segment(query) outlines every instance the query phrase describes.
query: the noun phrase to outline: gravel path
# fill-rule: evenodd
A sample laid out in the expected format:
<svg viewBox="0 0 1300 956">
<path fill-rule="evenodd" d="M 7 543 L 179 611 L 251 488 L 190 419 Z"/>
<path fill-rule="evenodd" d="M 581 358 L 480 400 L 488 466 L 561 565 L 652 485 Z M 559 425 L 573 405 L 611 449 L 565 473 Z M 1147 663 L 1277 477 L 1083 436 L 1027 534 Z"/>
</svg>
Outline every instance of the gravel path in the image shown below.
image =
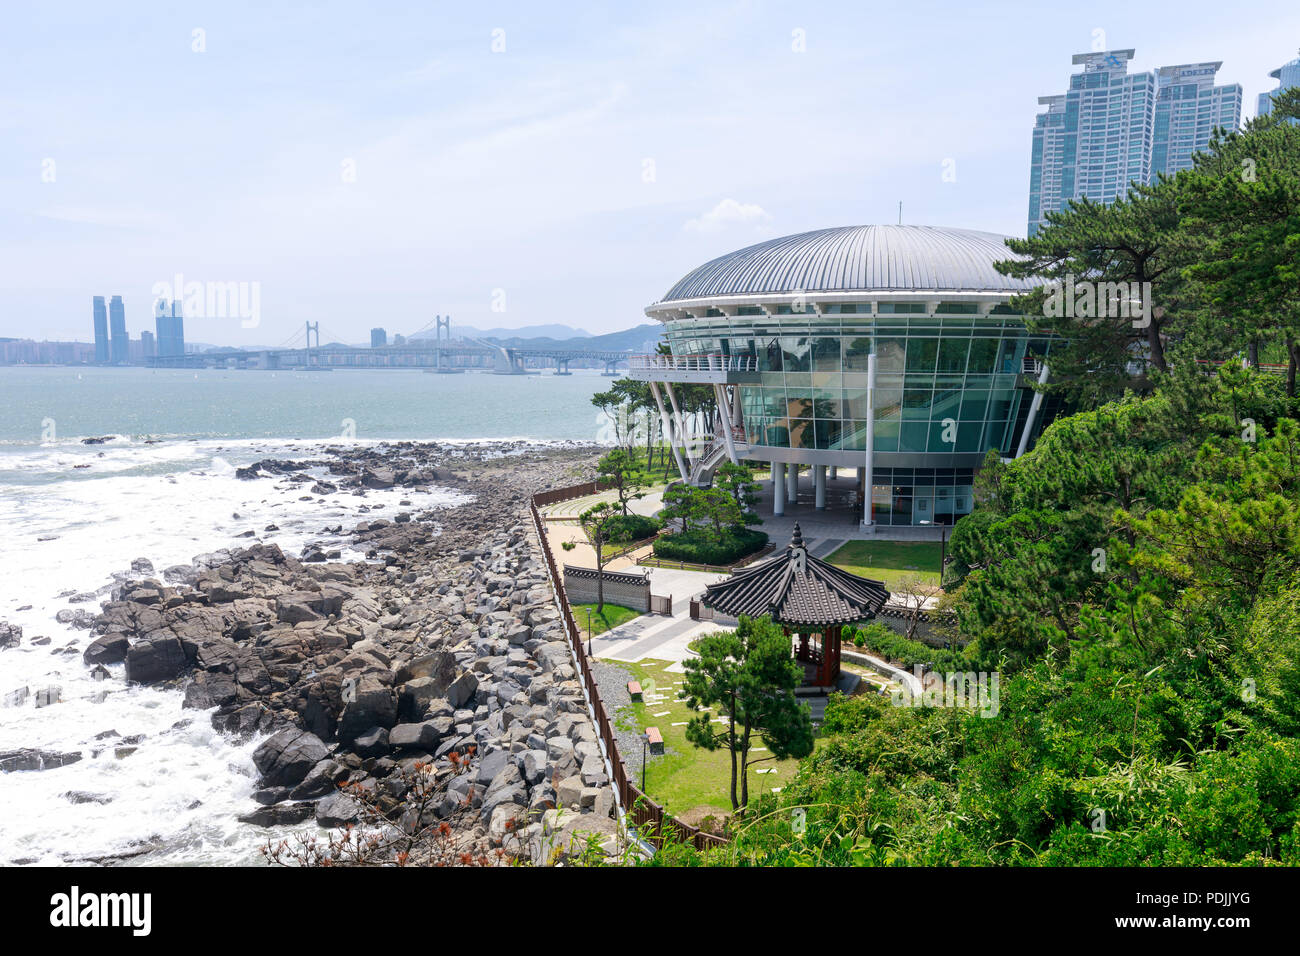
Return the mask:
<svg viewBox="0 0 1300 956">
<path fill-rule="evenodd" d="M 626 684 L 634 678 L 627 670 L 616 663 L 597 659 L 592 668 L 602 699 L 605 703 L 614 726 L 614 732 L 618 748 L 624 759 L 629 778 L 640 788 L 643 745 L 639 731 L 631 717 L 631 701 Z"/>
</svg>

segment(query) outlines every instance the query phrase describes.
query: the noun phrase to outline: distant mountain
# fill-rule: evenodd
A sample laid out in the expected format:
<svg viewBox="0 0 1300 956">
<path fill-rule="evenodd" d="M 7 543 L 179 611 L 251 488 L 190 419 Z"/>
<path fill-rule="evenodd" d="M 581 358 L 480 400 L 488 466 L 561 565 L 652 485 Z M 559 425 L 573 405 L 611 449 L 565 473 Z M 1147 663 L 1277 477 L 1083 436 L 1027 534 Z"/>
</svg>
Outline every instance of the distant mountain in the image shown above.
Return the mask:
<svg viewBox="0 0 1300 956">
<path fill-rule="evenodd" d="M 504 337 L 491 339 L 498 344 L 522 348 L 575 349 L 618 351 L 629 351 L 640 354 L 654 351 L 663 331 L 663 326 L 657 323 L 646 323 L 624 331 L 580 337 L 557 338 L 545 337 Z"/>
<path fill-rule="evenodd" d="M 545 338 L 554 340 L 563 339 L 588 338 L 593 337 L 587 331 L 560 324 L 547 324 L 523 327 L 516 329 L 495 328 L 483 329 L 457 323 L 452 323 L 452 335 L 482 338 L 490 338 L 496 340 Z M 435 330 L 426 330 L 408 338 L 412 339 L 435 338 Z"/>
</svg>

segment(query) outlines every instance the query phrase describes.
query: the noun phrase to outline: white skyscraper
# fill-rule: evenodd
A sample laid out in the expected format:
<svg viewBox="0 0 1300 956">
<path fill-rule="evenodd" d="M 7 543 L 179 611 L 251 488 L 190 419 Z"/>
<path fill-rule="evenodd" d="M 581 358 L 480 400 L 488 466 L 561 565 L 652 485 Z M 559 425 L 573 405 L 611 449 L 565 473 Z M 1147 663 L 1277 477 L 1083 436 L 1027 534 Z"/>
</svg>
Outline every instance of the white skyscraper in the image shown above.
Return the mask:
<svg viewBox="0 0 1300 956">
<path fill-rule="evenodd" d="M 1134 49 L 1076 54 L 1072 62 L 1083 70 L 1072 75 L 1068 92 L 1038 99 L 1047 109 L 1037 117 L 1033 134 L 1028 230 L 1031 236 L 1046 222 L 1046 212 L 1064 210 L 1070 200 L 1087 199 L 1107 204 L 1126 195 L 1131 182 L 1152 183 L 1160 172 L 1171 173 L 1190 166 L 1192 153 L 1205 148 L 1215 125 L 1236 128 L 1240 120 L 1241 89 L 1238 85 L 1215 87 L 1213 81 L 1219 62 L 1163 67 L 1155 72 L 1127 73 Z"/>
</svg>

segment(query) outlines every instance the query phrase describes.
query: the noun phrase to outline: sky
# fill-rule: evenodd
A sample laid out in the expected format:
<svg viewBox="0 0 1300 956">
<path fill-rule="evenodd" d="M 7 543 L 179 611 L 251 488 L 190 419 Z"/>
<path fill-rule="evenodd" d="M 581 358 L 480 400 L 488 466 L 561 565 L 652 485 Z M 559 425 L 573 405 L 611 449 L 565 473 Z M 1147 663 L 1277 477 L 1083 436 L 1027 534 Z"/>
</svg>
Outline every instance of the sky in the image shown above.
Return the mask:
<svg viewBox="0 0 1300 956">
<path fill-rule="evenodd" d="M 373 326 L 408 335 L 443 315 L 479 328 L 559 323 L 597 333 L 632 327 L 679 277 L 711 258 L 773 236 L 832 226 L 898 222 L 925 224 L 1025 235 L 1031 135 L 1039 96 L 1065 92 L 1074 52 L 1136 48 L 1129 70 L 1222 59 L 1218 82 L 1243 85 L 1243 116 L 1254 116 L 1257 94 L 1276 85 L 1267 75 L 1300 48 L 1300 4 L 1267 0 L 1247 6 L 1221 3 L 805 2 L 507 3 L 28 3 L 0 0 L 0 336 L 91 340 L 91 296 L 122 294 L 130 334 L 153 327 L 151 303 L 181 276 L 192 292 L 234 282 L 245 298 L 185 320 L 187 340 L 227 345 L 280 345 L 319 321 L 322 341 L 365 342 Z"/>
</svg>

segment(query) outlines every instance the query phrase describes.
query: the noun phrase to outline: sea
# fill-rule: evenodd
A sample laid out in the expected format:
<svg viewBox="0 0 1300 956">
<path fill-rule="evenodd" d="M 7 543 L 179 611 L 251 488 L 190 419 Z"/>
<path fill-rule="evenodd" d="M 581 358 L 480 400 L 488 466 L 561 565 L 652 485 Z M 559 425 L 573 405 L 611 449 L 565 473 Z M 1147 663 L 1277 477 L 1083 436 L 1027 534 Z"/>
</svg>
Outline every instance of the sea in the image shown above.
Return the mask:
<svg viewBox="0 0 1300 956">
<path fill-rule="evenodd" d="M 121 664 L 98 682 L 81 659 L 92 633 L 55 620 L 61 610 L 98 612 L 99 605 L 142 557 L 161 570 L 218 549 L 248 546 L 247 530 L 295 555 L 307 541 L 331 541 L 322 529 L 397 510 L 404 499 L 415 509 L 445 507 L 464 500 L 452 489 L 370 491 L 366 496 L 332 495 L 324 503 L 298 501 L 302 487 L 280 479 L 236 480 L 235 469 L 263 458 L 309 458 L 330 445 L 421 439 L 459 444 L 508 440 L 534 444 L 609 443 L 611 425 L 589 400 L 611 382 L 596 371 L 575 370 L 572 375 L 427 374 L 417 370 L 258 371 L 72 367 L 0 367 L 0 620 L 23 627 L 21 646 L 0 651 L 0 753 L 28 748 L 84 755 L 80 762 L 41 771 L 0 773 L 0 865 L 59 865 L 101 861 L 140 865 L 219 865 L 259 863 L 269 831 L 235 820 L 255 807 L 252 754 L 260 739 L 240 741 L 213 731 L 207 712 L 185 711 L 180 690 L 127 686 Z M 363 559 L 336 540 L 346 559 Z"/>
</svg>

